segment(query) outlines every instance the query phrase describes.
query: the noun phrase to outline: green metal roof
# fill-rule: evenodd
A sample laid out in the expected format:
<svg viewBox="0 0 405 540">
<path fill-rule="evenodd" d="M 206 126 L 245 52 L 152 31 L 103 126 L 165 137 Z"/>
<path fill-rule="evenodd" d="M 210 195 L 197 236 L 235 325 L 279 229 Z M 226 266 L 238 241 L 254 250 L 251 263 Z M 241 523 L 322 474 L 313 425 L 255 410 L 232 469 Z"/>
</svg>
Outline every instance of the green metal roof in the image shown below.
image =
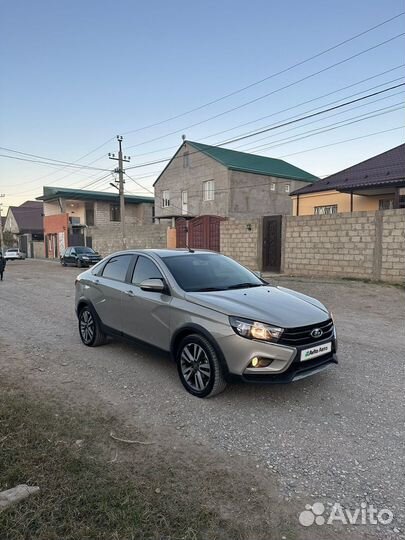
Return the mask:
<svg viewBox="0 0 405 540">
<path fill-rule="evenodd" d="M 112 202 L 118 202 L 119 198 L 118 191 L 117 194 L 105 192 L 65 188 L 44 186 L 43 189 L 43 195 L 37 198 L 37 200 L 47 201 L 59 198 L 81 200 L 94 200 Z M 125 195 L 125 202 L 130 204 L 149 203 L 154 203 L 154 197 L 143 196 Z"/>
<path fill-rule="evenodd" d="M 185 141 L 191 146 L 219 162 L 231 170 L 241 171 L 289 179 L 304 181 L 312 183 L 316 182 L 319 178 L 283 160 L 232 150 L 216 146 L 208 145 L 191 141 Z"/>
</svg>

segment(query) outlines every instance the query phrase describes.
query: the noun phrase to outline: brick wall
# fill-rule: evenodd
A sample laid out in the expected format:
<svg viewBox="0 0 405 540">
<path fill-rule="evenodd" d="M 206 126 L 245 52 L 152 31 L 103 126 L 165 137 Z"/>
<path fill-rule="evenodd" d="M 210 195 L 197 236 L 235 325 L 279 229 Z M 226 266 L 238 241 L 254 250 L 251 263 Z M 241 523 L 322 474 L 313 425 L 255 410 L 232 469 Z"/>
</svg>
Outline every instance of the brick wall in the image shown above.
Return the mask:
<svg viewBox="0 0 405 540">
<path fill-rule="evenodd" d="M 220 223 L 220 252 L 231 257 L 232 257 L 242 264 L 254 270 L 259 270 L 261 266 L 261 219 L 256 218 L 252 219 L 238 220 L 230 218 Z"/>
<path fill-rule="evenodd" d="M 167 225 L 159 224 L 141 225 L 127 224 L 126 229 L 127 245 L 128 249 L 157 248 L 166 248 L 167 244 Z M 120 223 L 111 223 L 104 225 L 88 228 L 88 235 L 92 237 L 92 242 L 93 248 L 103 256 L 107 256 L 109 254 L 122 249 Z"/>
<path fill-rule="evenodd" d="M 378 280 L 394 283 L 405 283 L 405 209 L 372 212 L 359 212 L 320 216 L 287 216 L 283 217 L 282 246 L 282 258 L 281 271 L 287 274 L 301 276 L 347 277 Z M 220 246 L 221 252 L 232 257 L 253 270 L 262 269 L 262 232 L 261 219 L 241 220 L 229 219 L 221 223 L 220 232 Z"/>
</svg>

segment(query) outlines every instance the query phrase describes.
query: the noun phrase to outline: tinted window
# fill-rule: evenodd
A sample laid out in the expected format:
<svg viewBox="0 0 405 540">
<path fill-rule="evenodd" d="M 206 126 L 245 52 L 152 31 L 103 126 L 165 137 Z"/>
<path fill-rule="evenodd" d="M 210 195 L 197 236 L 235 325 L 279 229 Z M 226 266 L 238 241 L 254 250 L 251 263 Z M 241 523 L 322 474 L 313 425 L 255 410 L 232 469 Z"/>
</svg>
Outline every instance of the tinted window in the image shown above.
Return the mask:
<svg viewBox="0 0 405 540">
<path fill-rule="evenodd" d="M 133 276 L 132 283 L 139 285 L 143 281 L 147 279 L 154 278 L 164 279 L 161 273 L 155 264 L 149 259 L 143 256 L 139 256 L 135 268 Z"/>
<path fill-rule="evenodd" d="M 228 289 L 260 286 L 266 283 L 257 277 L 251 272 L 233 260 L 222 255 L 208 254 L 190 254 L 163 257 L 165 263 L 182 289 L 187 291 L 222 290 Z"/>
<path fill-rule="evenodd" d="M 69 248 L 67 249 L 66 249 L 63 256 L 68 257 L 70 255 L 71 249 Z"/>
<path fill-rule="evenodd" d="M 122 255 L 120 256 L 114 257 L 109 260 L 104 268 L 103 273 L 103 277 L 120 281 L 125 281 L 126 274 L 133 255 Z"/>
</svg>

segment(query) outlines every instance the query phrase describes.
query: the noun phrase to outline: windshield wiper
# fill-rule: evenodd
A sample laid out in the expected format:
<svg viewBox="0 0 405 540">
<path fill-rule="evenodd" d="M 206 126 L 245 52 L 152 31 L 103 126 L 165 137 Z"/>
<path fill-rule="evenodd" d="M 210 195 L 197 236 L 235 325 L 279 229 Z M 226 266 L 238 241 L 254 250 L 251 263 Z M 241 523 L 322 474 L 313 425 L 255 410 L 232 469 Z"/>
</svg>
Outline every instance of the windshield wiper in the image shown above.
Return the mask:
<svg viewBox="0 0 405 540">
<path fill-rule="evenodd" d="M 233 285 L 229 286 L 226 288 L 227 290 L 234 289 L 249 288 L 262 286 L 265 284 L 256 284 L 248 282 L 244 283 L 240 283 Z"/>
<path fill-rule="evenodd" d="M 199 289 L 189 292 L 208 292 L 217 291 L 221 291 L 225 290 L 224 288 L 212 287 L 207 287 L 205 288 Z"/>
</svg>

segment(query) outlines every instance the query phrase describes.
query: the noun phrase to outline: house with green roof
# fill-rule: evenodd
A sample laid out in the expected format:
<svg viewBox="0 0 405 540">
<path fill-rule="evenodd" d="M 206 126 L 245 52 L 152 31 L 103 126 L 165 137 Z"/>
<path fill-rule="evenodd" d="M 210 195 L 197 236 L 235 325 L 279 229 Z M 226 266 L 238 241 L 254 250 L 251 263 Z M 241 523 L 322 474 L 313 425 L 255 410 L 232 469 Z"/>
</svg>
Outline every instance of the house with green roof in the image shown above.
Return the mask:
<svg viewBox="0 0 405 540">
<path fill-rule="evenodd" d="M 103 255 L 121 248 L 121 227 L 120 204 L 118 192 L 95 191 L 49 186 L 43 186 L 43 195 L 37 198 L 43 205 L 43 215 L 46 257 L 51 258 L 58 258 L 65 249 L 72 246 L 88 246 L 100 251 Z M 155 227 L 148 231 L 153 224 L 153 214 L 154 198 L 149 196 L 143 196 L 125 195 L 125 217 L 128 243 L 135 247 L 154 247 L 154 245 L 146 245 L 145 235 L 141 239 L 142 226 L 148 234 L 147 240 L 153 243 L 154 236 L 157 232 L 156 242 L 159 246 L 166 244 L 166 233 L 163 227 L 159 230 Z"/>
<path fill-rule="evenodd" d="M 316 182 L 319 178 L 283 160 L 185 140 L 154 183 L 155 195 L 155 217 L 159 219 L 213 215 L 224 217 L 245 218 L 272 215 L 292 215 L 292 203 L 289 194 L 293 191 Z"/>
</svg>

